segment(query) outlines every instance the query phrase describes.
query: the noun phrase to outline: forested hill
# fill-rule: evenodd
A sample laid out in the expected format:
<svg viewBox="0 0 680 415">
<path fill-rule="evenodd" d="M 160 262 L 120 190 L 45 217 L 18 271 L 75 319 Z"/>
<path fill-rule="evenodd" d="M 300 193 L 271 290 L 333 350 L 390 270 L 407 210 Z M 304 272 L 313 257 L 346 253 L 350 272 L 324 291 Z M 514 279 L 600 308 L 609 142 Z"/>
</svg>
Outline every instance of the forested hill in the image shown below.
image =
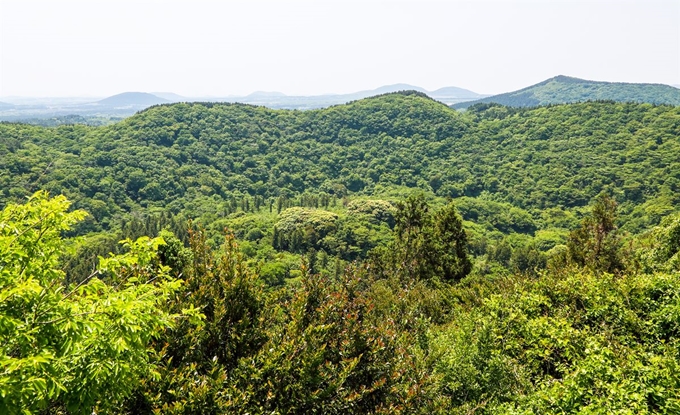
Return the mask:
<svg viewBox="0 0 680 415">
<path fill-rule="evenodd" d="M 275 110 L 241 104 L 161 104 L 109 126 L 0 124 L 0 334 L 0 414 L 197 414 L 247 413 L 388 414 L 679 413 L 680 379 L 680 238 L 680 106 L 601 101 L 524 109 L 482 104 L 460 113 L 416 91 L 383 95 L 316 111 Z"/>
<path fill-rule="evenodd" d="M 591 81 L 560 75 L 520 90 L 484 98 L 477 100 L 458 103 L 451 106 L 455 109 L 463 109 L 479 103 L 497 103 L 503 105 L 515 107 L 530 107 L 544 105 L 603 100 L 608 100 L 618 102 L 632 102 L 661 104 L 680 105 L 680 90 L 667 85 L 657 84 L 619 83 Z"/>
<path fill-rule="evenodd" d="M 321 110 L 301 112 L 233 104 L 186 103 L 153 107 L 119 123 L 107 127 L 65 126 L 46 128 L 16 124 L 0 124 L 0 202 L 20 201 L 39 188 L 65 195 L 93 215 L 92 229 L 107 229 L 118 214 L 146 209 L 191 212 L 192 216 L 222 212 L 224 203 L 245 194 L 264 198 L 291 197 L 308 191 L 341 197 L 348 194 L 381 195 L 396 189 L 417 188 L 445 197 L 467 197 L 506 203 L 528 211 L 550 208 L 569 209 L 584 206 L 604 189 L 614 195 L 638 228 L 649 225 L 677 206 L 680 183 L 680 107 L 595 102 L 530 109 L 513 109 L 496 106 L 461 114 L 417 92 L 379 96 Z"/>
</svg>

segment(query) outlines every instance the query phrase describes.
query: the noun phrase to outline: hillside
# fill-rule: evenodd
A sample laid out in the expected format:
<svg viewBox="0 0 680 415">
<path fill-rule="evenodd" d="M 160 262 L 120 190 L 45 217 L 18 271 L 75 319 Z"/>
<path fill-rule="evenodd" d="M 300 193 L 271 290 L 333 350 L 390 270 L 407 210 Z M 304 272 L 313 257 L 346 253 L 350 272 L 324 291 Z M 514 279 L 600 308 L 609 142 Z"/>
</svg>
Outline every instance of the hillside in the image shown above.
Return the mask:
<svg viewBox="0 0 680 415">
<path fill-rule="evenodd" d="M 560 75 L 520 90 L 475 100 L 455 104 L 451 107 L 458 109 L 464 109 L 479 103 L 494 103 L 514 107 L 529 107 L 554 104 L 559 104 L 590 101 L 607 100 L 618 102 L 633 102 L 659 104 L 680 105 L 680 90 L 667 85 L 655 84 L 620 83 L 589 81 Z"/>
<path fill-rule="evenodd" d="M 272 413 L 385 414 L 678 413 L 680 332 L 678 324 L 680 289 L 680 106 L 603 101 L 528 108 L 477 106 L 460 113 L 418 91 L 387 94 L 321 110 L 289 111 L 240 104 L 190 103 L 156 105 L 110 126 L 60 125 L 52 128 L 0 122 L 0 280 L 2 333 L 0 387 L 0 413 L 107 413 L 116 414 Z M 83 378 L 102 386 L 83 389 Z"/>
<path fill-rule="evenodd" d="M 523 110 L 498 107 L 461 114 L 419 93 L 390 94 L 316 111 L 297 112 L 234 104 L 172 104 L 153 107 L 114 125 L 96 128 L 68 126 L 50 129 L 17 125 L 0 125 L 2 162 L 0 166 L 1 202 L 20 200 L 39 187 L 68 195 L 78 206 L 93 212 L 97 227 L 107 228 L 115 215 L 142 209 L 169 209 L 175 212 L 190 212 L 195 217 L 220 211 L 222 203 L 242 195 L 292 198 L 305 192 L 324 193 L 334 196 L 388 194 L 394 189 L 421 189 L 443 197 L 468 197 L 509 204 L 529 212 L 540 222 L 542 209 L 574 210 L 587 205 L 603 189 L 615 195 L 627 212 L 627 226 L 638 231 L 659 220 L 661 213 L 676 210 L 680 177 L 678 129 L 680 120 L 678 107 L 637 104 L 587 103 Z"/>
<path fill-rule="evenodd" d="M 6 110 L 14 108 L 15 106 L 12 104 L 4 102 L 0 102 L 0 110 Z"/>
</svg>

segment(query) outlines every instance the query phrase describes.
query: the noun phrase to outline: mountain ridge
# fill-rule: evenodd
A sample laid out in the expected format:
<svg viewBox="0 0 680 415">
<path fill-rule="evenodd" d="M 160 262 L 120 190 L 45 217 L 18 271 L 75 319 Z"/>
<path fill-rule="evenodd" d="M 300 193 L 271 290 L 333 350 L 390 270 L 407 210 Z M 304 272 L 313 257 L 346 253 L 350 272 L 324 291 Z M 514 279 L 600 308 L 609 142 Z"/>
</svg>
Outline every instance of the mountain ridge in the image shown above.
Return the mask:
<svg viewBox="0 0 680 415">
<path fill-rule="evenodd" d="M 485 103 L 494 103 L 514 107 L 529 107 L 554 104 L 560 104 L 589 101 L 608 100 L 619 102 L 632 102 L 660 104 L 680 105 L 680 90 L 664 84 L 612 82 L 587 80 L 563 75 L 559 75 L 518 90 L 470 101 L 453 104 L 453 109 L 465 109 L 476 104 Z"/>
<path fill-rule="evenodd" d="M 482 98 L 489 95 L 480 94 L 463 88 L 453 86 L 445 87 L 430 91 L 418 86 L 405 83 L 384 85 L 373 89 L 341 94 L 328 94 L 304 96 L 300 95 L 289 95 L 275 91 L 267 92 L 257 91 L 245 96 L 241 96 L 210 99 L 208 101 L 234 102 L 266 106 L 277 109 L 318 109 L 334 105 L 338 105 L 378 95 L 408 90 L 422 92 L 435 99 L 448 104 L 474 99 Z"/>
</svg>

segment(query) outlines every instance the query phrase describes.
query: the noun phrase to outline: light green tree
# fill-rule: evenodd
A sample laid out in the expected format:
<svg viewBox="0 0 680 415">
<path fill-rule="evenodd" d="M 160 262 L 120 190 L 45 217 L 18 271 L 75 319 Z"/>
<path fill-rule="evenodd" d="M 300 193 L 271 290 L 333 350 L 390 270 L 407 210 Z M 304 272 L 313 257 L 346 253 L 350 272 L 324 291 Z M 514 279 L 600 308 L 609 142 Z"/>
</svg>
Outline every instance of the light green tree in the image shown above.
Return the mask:
<svg viewBox="0 0 680 415">
<path fill-rule="evenodd" d="M 65 247 L 61 234 L 87 215 L 82 211 L 68 211 L 69 203 L 63 195 L 51 198 L 44 192 L 37 192 L 23 205 L 9 204 L 0 213 L 0 340 L 0 414 L 28 414 L 47 409 L 51 412 L 81 413 L 106 412 L 129 394 L 141 376 L 153 371 L 149 361 L 151 340 L 164 329 L 172 326 L 178 315 L 167 313 L 162 305 L 179 288 L 181 281 L 169 277 L 167 267 L 160 265 L 156 250 L 163 240 L 144 237 L 134 241 L 126 240 L 127 254 L 100 259 L 100 267 L 75 285 L 65 286 L 58 260 Z M 188 316 L 199 316 L 194 311 L 188 311 Z"/>
</svg>

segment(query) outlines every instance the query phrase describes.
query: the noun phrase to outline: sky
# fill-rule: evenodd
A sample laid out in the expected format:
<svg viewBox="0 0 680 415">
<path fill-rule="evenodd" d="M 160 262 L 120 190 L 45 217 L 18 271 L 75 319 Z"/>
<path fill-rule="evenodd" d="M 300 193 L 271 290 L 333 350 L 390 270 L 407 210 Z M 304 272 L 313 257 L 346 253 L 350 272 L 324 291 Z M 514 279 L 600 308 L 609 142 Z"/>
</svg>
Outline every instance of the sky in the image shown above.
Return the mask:
<svg viewBox="0 0 680 415">
<path fill-rule="evenodd" d="M 248 94 L 255 91 L 278 91 L 290 95 L 310 95 L 353 92 L 404 82 L 430 90 L 453 85 L 480 93 L 495 94 L 519 89 L 559 74 L 602 81 L 680 84 L 680 0 L 603 1 L 435 0 L 295 0 L 79 0 L 0 0 L 0 96 L 50 97 L 65 96 L 103 97 L 127 91 L 172 92 L 189 97 L 215 97 Z"/>
</svg>

